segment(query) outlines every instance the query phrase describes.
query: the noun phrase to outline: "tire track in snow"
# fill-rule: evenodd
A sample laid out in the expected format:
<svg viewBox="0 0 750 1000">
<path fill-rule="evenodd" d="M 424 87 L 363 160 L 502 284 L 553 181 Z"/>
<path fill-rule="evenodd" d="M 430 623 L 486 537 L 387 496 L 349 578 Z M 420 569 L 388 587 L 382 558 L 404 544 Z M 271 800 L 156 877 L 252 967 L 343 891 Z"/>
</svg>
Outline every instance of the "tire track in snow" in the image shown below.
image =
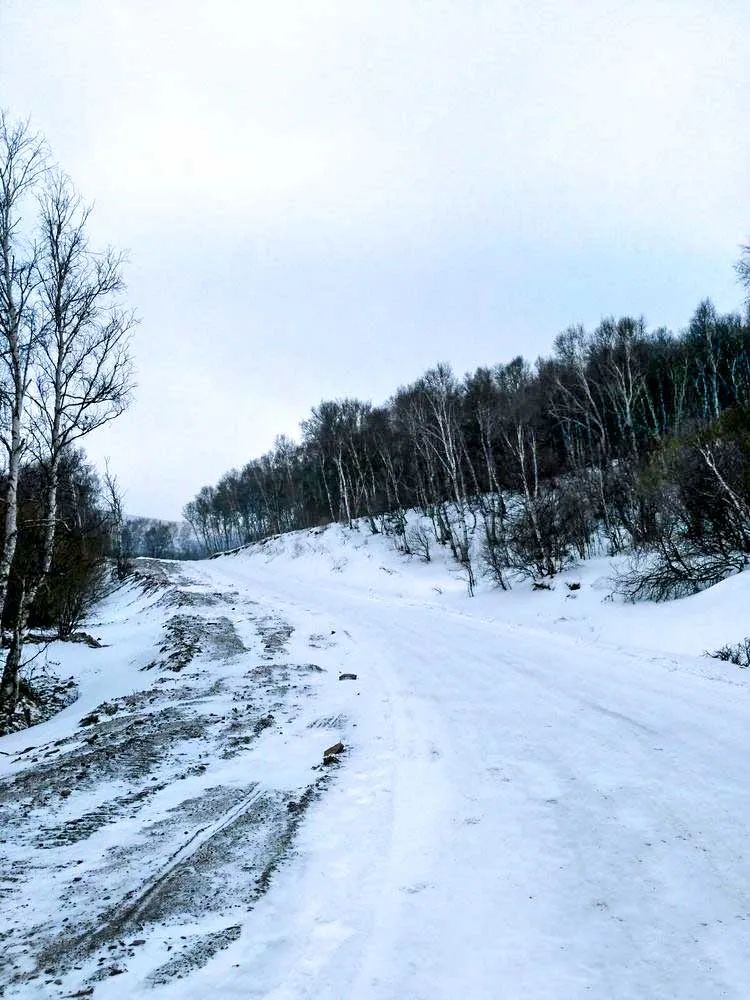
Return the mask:
<svg viewBox="0 0 750 1000">
<path fill-rule="evenodd" d="M 159 872 L 148 881 L 136 894 L 134 899 L 129 900 L 124 910 L 116 911 L 111 918 L 85 937 L 97 945 L 113 936 L 115 930 L 119 932 L 130 923 L 136 923 L 153 897 L 182 867 L 186 866 L 197 851 L 205 846 L 215 837 L 233 823 L 242 817 L 263 794 L 263 789 L 256 784 L 242 800 L 229 809 L 214 822 L 195 831 L 184 844 L 173 853 Z"/>
</svg>

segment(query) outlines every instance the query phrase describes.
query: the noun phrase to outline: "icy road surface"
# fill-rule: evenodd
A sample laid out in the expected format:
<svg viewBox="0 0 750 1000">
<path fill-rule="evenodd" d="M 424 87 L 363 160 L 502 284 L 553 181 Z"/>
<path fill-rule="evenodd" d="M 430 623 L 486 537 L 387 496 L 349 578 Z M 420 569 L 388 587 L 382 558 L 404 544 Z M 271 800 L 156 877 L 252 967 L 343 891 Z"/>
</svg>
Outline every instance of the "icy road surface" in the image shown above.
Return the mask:
<svg viewBox="0 0 750 1000">
<path fill-rule="evenodd" d="M 724 590 L 725 621 L 719 621 L 715 593 L 662 608 L 630 609 L 609 604 L 586 576 L 575 602 L 564 591 L 464 597 L 445 565 L 422 567 L 389 553 L 383 540 L 352 537 L 337 527 L 320 536 L 284 539 L 229 557 L 185 566 L 190 592 L 215 595 L 210 621 L 225 620 L 191 663 L 173 674 L 156 665 L 137 678 L 160 672 L 165 701 L 120 708 L 151 719 L 160 710 L 169 735 L 141 777 L 116 770 L 108 793 L 112 817 L 100 821 L 102 804 L 50 795 L 13 812 L 13 783 L 33 780 L 16 753 L 28 745 L 80 737 L 79 717 L 104 699 L 136 695 L 134 621 L 121 610 L 109 650 L 84 653 L 116 658 L 118 628 L 128 667 L 95 681 L 91 705 L 78 703 L 47 724 L 0 742 L 6 813 L 17 823 L 0 847 L 11 882 L 5 905 L 14 925 L 3 946 L 14 959 L 4 995 L 124 997 L 366 1000 L 648 998 L 746 998 L 750 993 L 750 706 L 744 673 L 697 655 L 713 642 L 712 627 L 727 640 L 733 613 L 750 595 L 743 577 Z M 321 750 L 339 738 L 348 747 L 340 765 L 320 769 Z M 37 781 L 51 781 L 44 749 L 35 751 Z M 81 811 L 97 829 L 79 837 Z M 249 720 L 234 727 L 231 709 L 240 706 Z M 100 916 L 86 922 L 96 895 Z M 357 681 L 338 681 L 340 672 L 356 673 Z"/>
</svg>

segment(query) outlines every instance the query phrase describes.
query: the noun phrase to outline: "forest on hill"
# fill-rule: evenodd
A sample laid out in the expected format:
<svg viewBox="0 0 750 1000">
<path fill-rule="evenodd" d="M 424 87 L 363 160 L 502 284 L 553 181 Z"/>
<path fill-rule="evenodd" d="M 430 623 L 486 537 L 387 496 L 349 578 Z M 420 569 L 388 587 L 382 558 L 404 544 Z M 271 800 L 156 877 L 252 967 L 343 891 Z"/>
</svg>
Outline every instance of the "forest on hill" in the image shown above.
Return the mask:
<svg viewBox="0 0 750 1000">
<path fill-rule="evenodd" d="M 321 402 L 303 423 L 299 443 L 280 437 L 271 451 L 224 475 L 215 486 L 206 486 L 186 506 L 184 515 L 209 551 L 227 549 L 295 529 L 364 518 L 373 532 L 392 533 L 402 551 L 428 558 L 431 543 L 447 545 L 464 571 L 471 592 L 478 573 L 487 573 L 504 589 L 521 574 L 539 581 L 556 575 L 572 558 L 584 558 L 596 551 L 632 554 L 631 570 L 619 582 L 626 597 L 664 599 L 699 590 L 744 567 L 750 553 L 750 314 L 721 314 L 705 299 L 683 331 L 649 330 L 641 318 L 604 319 L 593 331 L 573 326 L 557 336 L 552 353 L 531 364 L 521 357 L 458 378 L 447 364 L 437 365 L 381 406 L 350 398 Z M 417 507 L 432 520 L 433 532 L 414 532 L 406 528 L 406 510 Z M 740 279 L 750 288 L 750 256 L 746 248 L 737 267 Z"/>
</svg>

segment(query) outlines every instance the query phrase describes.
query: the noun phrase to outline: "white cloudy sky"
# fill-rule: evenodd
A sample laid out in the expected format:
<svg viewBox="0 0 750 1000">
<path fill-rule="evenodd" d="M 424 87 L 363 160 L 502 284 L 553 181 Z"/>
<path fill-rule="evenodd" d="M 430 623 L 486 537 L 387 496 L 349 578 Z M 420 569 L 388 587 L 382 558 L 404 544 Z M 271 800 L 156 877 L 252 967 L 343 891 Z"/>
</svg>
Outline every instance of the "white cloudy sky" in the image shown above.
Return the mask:
<svg viewBox="0 0 750 1000">
<path fill-rule="evenodd" d="M 532 358 L 548 349 L 556 332 L 575 320 L 594 325 L 604 313 L 639 312 L 652 324 L 682 326 L 699 299 L 709 294 L 725 310 L 742 302 L 731 265 L 750 230 L 750 6 L 746 0 L 442 0 L 0 0 L 0 103 L 18 117 L 30 115 L 87 198 L 95 201 L 95 239 L 130 249 L 129 294 L 142 319 L 135 342 L 139 388 L 132 411 L 89 441 L 92 457 L 111 456 L 133 512 L 174 517 L 200 486 L 269 447 L 278 432 L 293 433 L 311 405 L 325 397 L 356 395 L 377 401 L 439 359 L 461 371 L 523 353 Z"/>
</svg>

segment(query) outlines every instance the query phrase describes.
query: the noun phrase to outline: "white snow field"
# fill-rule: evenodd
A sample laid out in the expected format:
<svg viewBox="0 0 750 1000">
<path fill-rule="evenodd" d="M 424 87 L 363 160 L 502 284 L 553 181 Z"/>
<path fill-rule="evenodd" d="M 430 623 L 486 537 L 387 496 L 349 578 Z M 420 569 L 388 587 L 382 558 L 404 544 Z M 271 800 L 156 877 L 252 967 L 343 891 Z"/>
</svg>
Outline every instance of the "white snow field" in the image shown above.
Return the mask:
<svg viewBox="0 0 750 1000">
<path fill-rule="evenodd" d="M 104 650 L 55 646 L 51 653 L 80 683 L 81 699 L 46 724 L 0 740 L 2 996 L 24 997 L 317 1000 L 522 1000 L 743 998 L 750 996 L 750 703 L 746 673 L 701 654 L 746 635 L 750 576 L 744 573 L 701 595 L 665 605 L 626 606 L 608 598 L 612 560 L 593 560 L 558 578 L 549 593 L 519 582 L 509 594 L 483 588 L 473 600 L 441 549 L 429 565 L 398 555 L 385 537 L 336 526 L 285 536 L 212 561 L 153 565 L 154 584 L 124 588 L 104 603 L 89 630 L 109 645 Z M 332 765 L 321 765 L 322 751 L 340 739 L 346 749 Z"/>
</svg>

